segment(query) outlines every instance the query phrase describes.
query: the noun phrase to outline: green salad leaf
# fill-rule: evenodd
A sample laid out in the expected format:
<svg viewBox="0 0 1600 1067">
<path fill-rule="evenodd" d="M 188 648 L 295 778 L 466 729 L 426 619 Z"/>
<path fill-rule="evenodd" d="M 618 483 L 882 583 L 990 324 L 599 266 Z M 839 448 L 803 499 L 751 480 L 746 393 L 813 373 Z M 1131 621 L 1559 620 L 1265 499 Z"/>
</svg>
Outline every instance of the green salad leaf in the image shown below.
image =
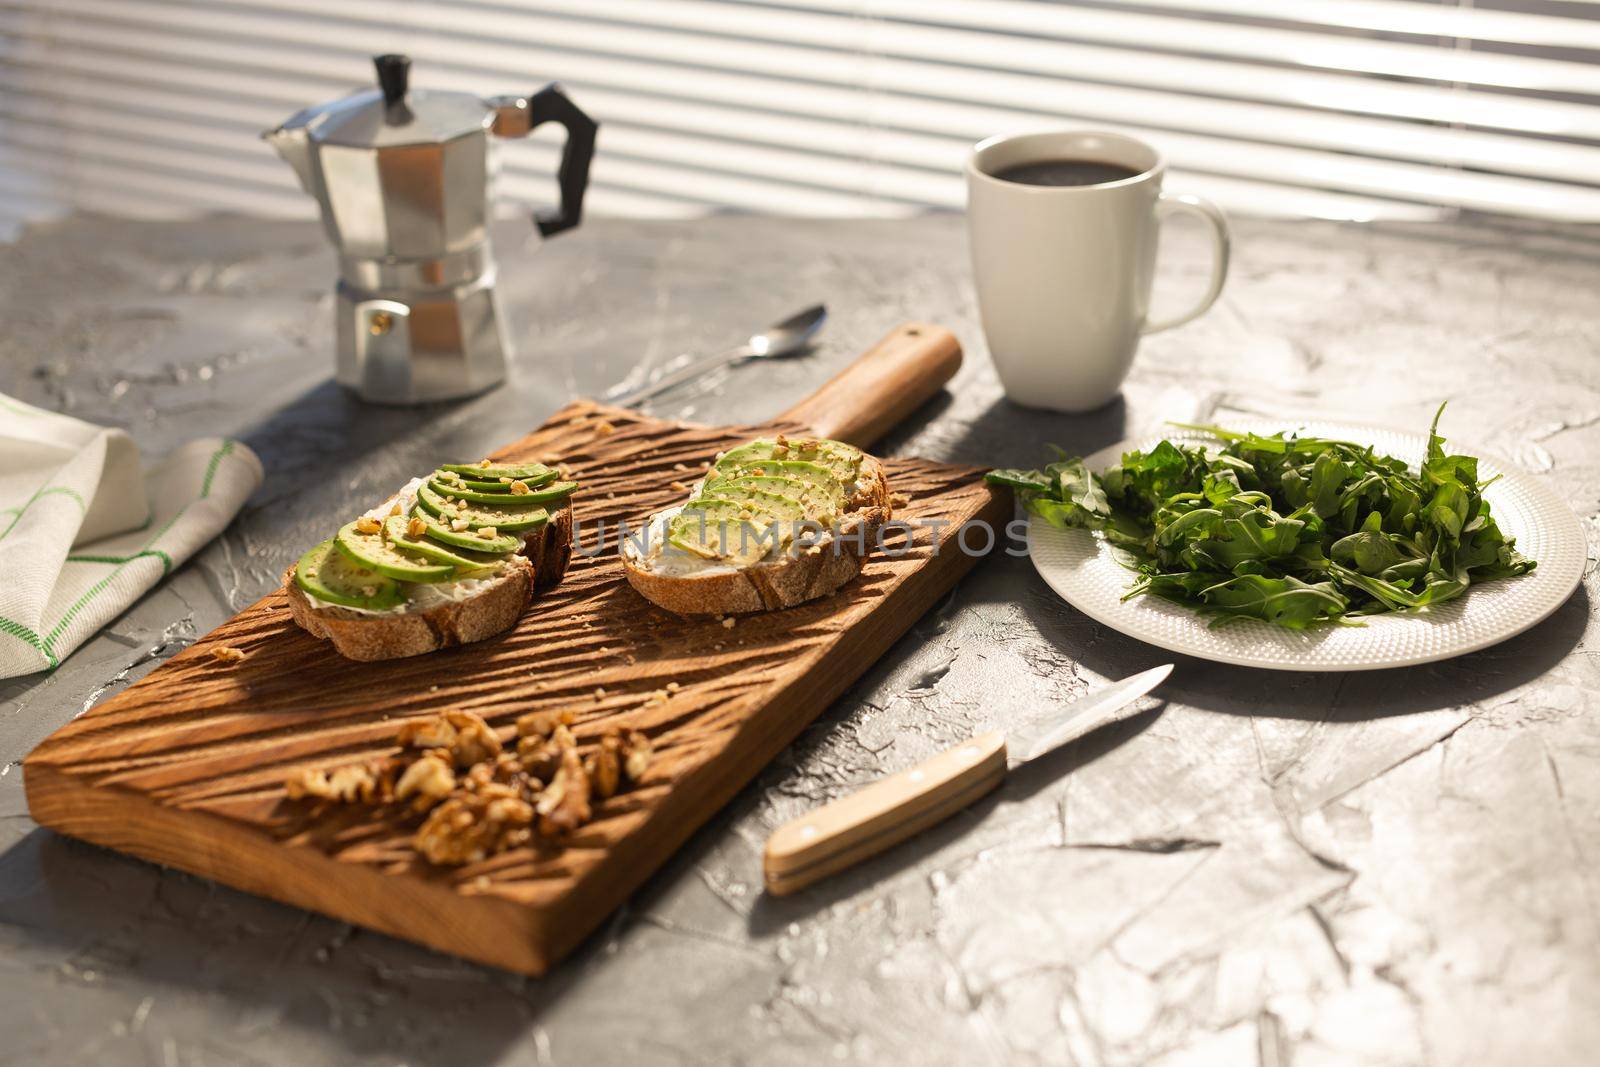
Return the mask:
<svg viewBox="0 0 1600 1067">
<path fill-rule="evenodd" d="M 1194 607 L 1221 622 L 1247 617 L 1298 630 L 1384 612 L 1417 610 L 1448 601 L 1478 582 L 1525 575 L 1537 564 L 1516 552 L 1491 515 L 1474 457 L 1447 453 L 1438 430 L 1442 404 L 1430 429 L 1428 451 L 1419 471 L 1413 472 L 1404 462 L 1353 442 L 1282 433 L 1262 435 L 1206 426 L 1183 426 L 1214 438 L 1221 446 L 1164 440 L 1147 452 L 1133 451 L 1097 476 L 1080 459 L 1061 456 L 1041 470 L 995 470 L 987 481 L 1012 488 L 1027 511 L 1059 527 L 1081 527 L 1100 531 L 1137 575 L 1127 596 L 1155 595 Z"/>
</svg>

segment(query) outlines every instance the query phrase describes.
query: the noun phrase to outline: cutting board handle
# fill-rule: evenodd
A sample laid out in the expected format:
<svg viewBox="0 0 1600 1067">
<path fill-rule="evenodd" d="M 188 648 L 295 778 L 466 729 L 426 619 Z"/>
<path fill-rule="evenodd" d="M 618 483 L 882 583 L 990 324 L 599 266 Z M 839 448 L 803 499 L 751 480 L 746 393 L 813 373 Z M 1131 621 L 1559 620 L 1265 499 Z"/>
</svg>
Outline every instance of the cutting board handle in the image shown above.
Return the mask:
<svg viewBox="0 0 1600 1067">
<path fill-rule="evenodd" d="M 910 322 L 897 327 L 861 357 L 779 418 L 804 424 L 820 436 L 850 443 L 859 447 L 869 447 L 938 392 L 952 378 L 962 363 L 961 345 L 950 331 L 928 323 Z"/>
</svg>

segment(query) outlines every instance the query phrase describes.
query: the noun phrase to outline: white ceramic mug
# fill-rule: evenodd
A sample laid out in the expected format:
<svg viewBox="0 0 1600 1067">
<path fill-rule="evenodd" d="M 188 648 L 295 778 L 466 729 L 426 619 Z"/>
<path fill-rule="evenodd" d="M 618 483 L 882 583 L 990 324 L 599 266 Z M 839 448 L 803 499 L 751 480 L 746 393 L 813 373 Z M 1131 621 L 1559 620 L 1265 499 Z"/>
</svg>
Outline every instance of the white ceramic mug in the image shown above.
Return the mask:
<svg viewBox="0 0 1600 1067">
<path fill-rule="evenodd" d="M 969 240 L 982 320 L 991 355 L 1008 398 L 1024 405 L 1071 412 L 1090 411 L 1114 399 L 1128 371 L 1141 336 L 1190 322 L 1210 308 L 1222 290 L 1229 260 L 1229 229 L 1221 210 L 1202 198 L 1161 192 L 1166 162 L 1155 149 L 1136 139 L 1110 132 L 1040 132 L 990 138 L 975 146 L 967 165 Z M 1197 214 L 1209 224 L 1214 239 L 1209 287 L 1197 304 L 1183 313 L 1151 322 L 1148 311 L 1161 218 L 1182 211 Z M 1134 176 L 1097 185 L 1045 186 L 1002 180 L 993 175 L 1020 164 L 1073 160 L 1115 164 L 1137 172 Z"/>
</svg>

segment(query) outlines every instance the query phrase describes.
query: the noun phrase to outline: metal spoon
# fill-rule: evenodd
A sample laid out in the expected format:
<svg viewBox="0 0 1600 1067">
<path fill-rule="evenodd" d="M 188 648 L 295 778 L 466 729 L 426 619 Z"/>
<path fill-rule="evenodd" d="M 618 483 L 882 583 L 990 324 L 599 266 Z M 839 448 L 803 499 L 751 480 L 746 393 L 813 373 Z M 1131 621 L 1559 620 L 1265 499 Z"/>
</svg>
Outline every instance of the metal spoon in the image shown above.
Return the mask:
<svg viewBox="0 0 1600 1067">
<path fill-rule="evenodd" d="M 826 307 L 818 304 L 770 326 L 763 331 L 753 335 L 743 344 L 719 353 L 696 360 L 676 369 L 669 371 L 642 385 L 607 396 L 608 402 L 625 407 L 636 407 L 649 398 L 720 367 L 755 359 L 781 358 L 793 355 L 805 349 L 826 321 Z"/>
</svg>

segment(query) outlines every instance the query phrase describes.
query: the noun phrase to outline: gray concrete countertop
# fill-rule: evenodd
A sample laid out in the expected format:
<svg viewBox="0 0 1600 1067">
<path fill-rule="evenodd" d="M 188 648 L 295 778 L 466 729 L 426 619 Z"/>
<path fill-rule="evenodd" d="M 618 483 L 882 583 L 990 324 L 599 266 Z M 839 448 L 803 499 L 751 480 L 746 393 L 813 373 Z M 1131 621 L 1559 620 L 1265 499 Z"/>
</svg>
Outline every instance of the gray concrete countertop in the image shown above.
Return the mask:
<svg viewBox="0 0 1600 1067">
<path fill-rule="evenodd" d="M 600 392 L 638 362 L 717 348 L 814 299 L 834 312 L 820 353 L 662 403 L 660 413 L 716 421 L 762 417 L 796 400 L 898 321 L 919 317 L 952 326 L 969 356 L 951 389 L 882 450 L 991 465 L 1033 465 L 1047 440 L 1083 453 L 1176 420 L 1323 415 L 1420 427 L 1447 398 L 1446 432 L 1546 478 L 1595 531 L 1600 506 L 1600 248 L 1591 232 L 1470 223 L 1425 227 L 1239 222 L 1234 277 L 1215 312 L 1147 342 L 1120 401 L 1088 417 L 1030 413 L 1002 401 L 972 305 L 959 218 L 820 223 L 731 217 L 684 223 L 594 222 L 541 248 L 522 226 L 503 230 L 503 281 L 518 347 L 513 384 L 468 402 L 407 410 L 366 407 L 331 384 L 331 255 L 317 227 L 235 219 L 139 224 L 81 217 L 30 231 L 0 255 L 0 391 L 129 430 L 152 457 L 194 435 L 232 435 L 261 454 L 268 480 L 231 529 L 51 674 L 0 683 L 0 1063 L 193 1064 L 764 1063 L 1380 1065 L 1589 1064 L 1600 1041 L 1600 671 L 1595 575 L 1553 618 L 1500 647 L 1430 667 L 1342 676 L 1261 672 L 1180 659 L 1165 712 L 1100 735 L 934 831 L 808 893 L 778 901 L 760 893 L 759 847 L 773 825 L 994 722 L 1008 705 L 1064 699 L 1167 657 L 1088 620 L 1053 596 L 1024 559 L 992 556 L 708 826 L 572 959 L 542 981 L 497 972 L 58 837 L 28 819 L 19 762 L 41 738 L 258 597 L 327 524 L 446 455 L 477 455 L 528 430 L 572 396 Z M 1180 301 L 1204 280 L 1204 248 L 1177 233 L 1162 268 L 1163 300 Z"/>
</svg>

